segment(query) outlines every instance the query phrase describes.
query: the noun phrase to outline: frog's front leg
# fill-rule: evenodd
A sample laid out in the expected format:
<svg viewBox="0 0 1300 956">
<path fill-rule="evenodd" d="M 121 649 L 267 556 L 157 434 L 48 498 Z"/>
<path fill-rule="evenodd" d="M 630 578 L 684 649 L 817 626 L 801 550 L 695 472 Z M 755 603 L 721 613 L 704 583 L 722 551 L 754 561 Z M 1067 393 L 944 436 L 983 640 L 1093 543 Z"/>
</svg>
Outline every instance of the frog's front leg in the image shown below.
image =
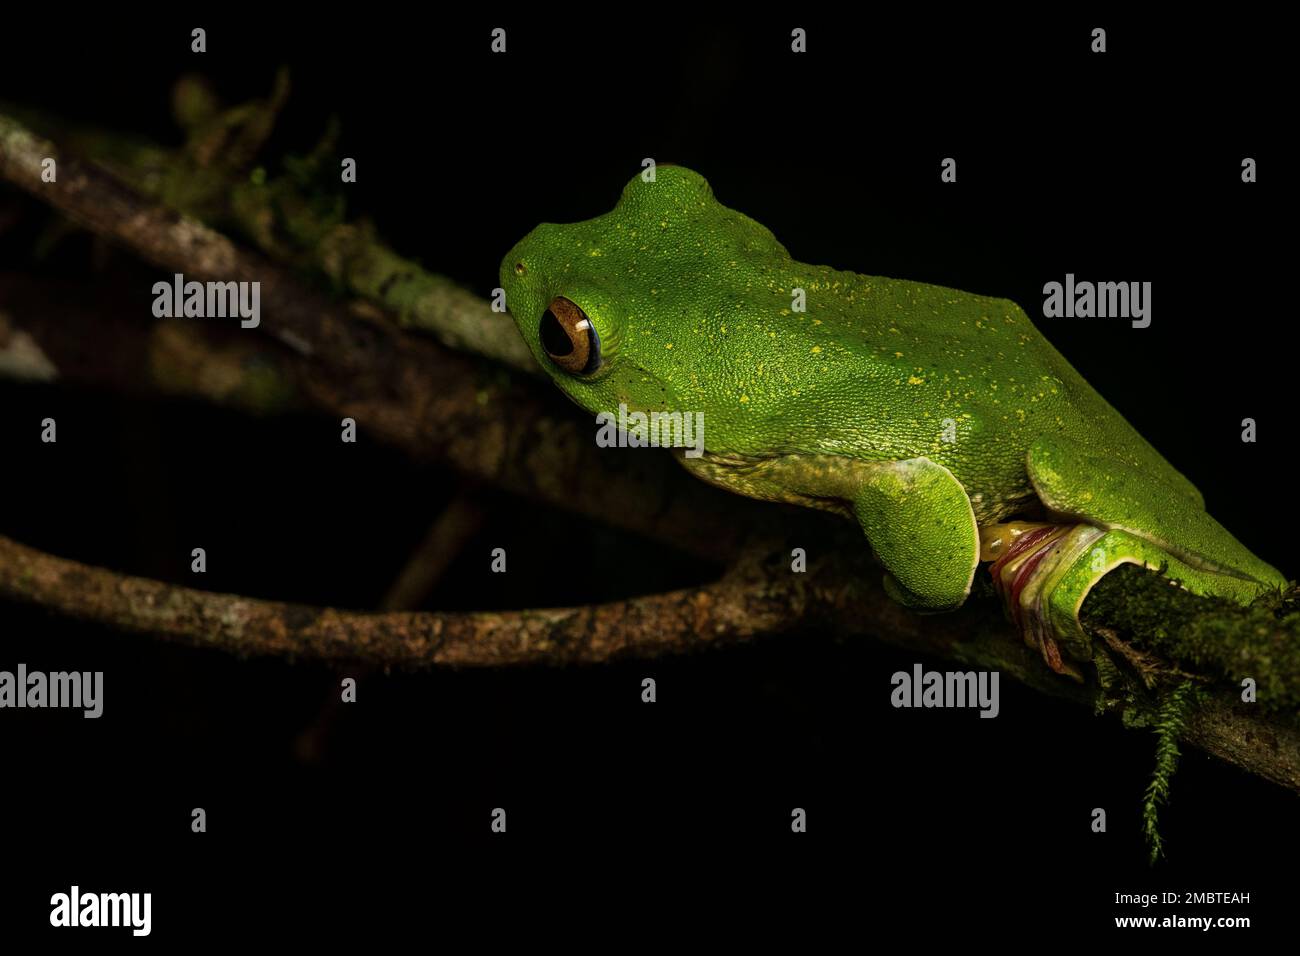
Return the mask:
<svg viewBox="0 0 1300 956">
<path fill-rule="evenodd" d="M 980 558 L 979 534 L 972 506 L 964 488 L 947 468 L 924 457 L 894 462 L 873 463 L 863 468 L 861 483 L 853 498 L 853 509 L 874 551 L 888 570 L 884 586 L 892 598 L 908 606 L 935 611 L 956 608 L 967 598 Z"/>
</svg>

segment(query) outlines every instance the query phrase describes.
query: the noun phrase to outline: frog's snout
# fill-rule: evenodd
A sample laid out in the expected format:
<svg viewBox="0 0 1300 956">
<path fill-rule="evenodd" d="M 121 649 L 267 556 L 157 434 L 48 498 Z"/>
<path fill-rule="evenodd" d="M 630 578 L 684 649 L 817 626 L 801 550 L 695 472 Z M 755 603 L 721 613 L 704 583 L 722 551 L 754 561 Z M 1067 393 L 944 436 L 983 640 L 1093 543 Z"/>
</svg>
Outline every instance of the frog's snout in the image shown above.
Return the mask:
<svg viewBox="0 0 1300 956">
<path fill-rule="evenodd" d="M 525 257 L 522 253 L 521 244 L 517 244 L 502 259 L 498 274 L 501 287 L 506 292 L 507 298 L 506 304 L 508 309 L 510 294 L 516 287 L 519 280 L 527 276 L 528 270 Z"/>
<path fill-rule="evenodd" d="M 525 242 L 521 241 L 506 254 L 501 263 L 499 271 L 499 281 L 505 297 L 504 306 L 523 332 L 524 328 L 521 322 L 523 317 L 524 303 L 528 300 L 527 285 L 530 276 L 529 259 L 525 246 Z"/>
<path fill-rule="evenodd" d="M 547 234 L 551 228 L 550 224 L 543 223 L 535 227 L 514 245 L 502 260 L 500 274 L 503 285 L 509 280 L 525 279 L 535 274 L 538 264 L 537 253 L 548 248 Z"/>
</svg>

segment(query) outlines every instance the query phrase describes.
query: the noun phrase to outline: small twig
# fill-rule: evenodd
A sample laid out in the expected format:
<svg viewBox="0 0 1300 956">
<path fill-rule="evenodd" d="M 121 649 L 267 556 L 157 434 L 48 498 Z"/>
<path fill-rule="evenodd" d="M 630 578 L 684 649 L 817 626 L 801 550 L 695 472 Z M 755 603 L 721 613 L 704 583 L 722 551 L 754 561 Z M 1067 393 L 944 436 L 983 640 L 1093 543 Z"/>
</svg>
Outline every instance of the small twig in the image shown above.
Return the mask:
<svg viewBox="0 0 1300 956">
<path fill-rule="evenodd" d="M 390 611 L 415 609 L 424 600 L 466 544 L 482 526 L 484 513 L 470 494 L 462 490 L 441 511 L 380 602 L 381 609 Z"/>
<path fill-rule="evenodd" d="M 462 489 L 440 513 L 379 604 L 383 611 L 407 611 L 415 609 L 425 598 L 468 541 L 482 525 L 483 513 L 471 495 Z M 330 689 L 316 718 L 296 738 L 295 751 L 305 763 L 317 762 L 325 751 L 327 739 L 344 713 L 339 689 L 335 686 Z M 376 670 L 377 664 L 360 664 L 346 675 L 361 683 Z"/>
</svg>

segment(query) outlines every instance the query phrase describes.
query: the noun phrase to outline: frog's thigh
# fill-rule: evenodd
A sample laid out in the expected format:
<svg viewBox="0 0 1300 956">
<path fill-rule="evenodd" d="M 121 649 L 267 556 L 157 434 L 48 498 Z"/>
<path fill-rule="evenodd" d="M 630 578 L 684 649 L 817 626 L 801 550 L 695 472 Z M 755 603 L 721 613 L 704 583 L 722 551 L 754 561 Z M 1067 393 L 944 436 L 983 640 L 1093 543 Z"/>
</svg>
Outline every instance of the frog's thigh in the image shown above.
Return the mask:
<svg viewBox="0 0 1300 956">
<path fill-rule="evenodd" d="M 1164 569 L 1167 576 L 1194 594 L 1227 598 L 1246 604 L 1258 593 L 1258 586 L 1246 580 L 1196 569 L 1177 559 L 1156 545 L 1128 532 L 1112 530 L 1103 533 L 1072 561 L 1054 572 L 1042 586 L 1043 601 L 1051 628 L 1073 657 L 1084 659 L 1088 657 L 1089 641 L 1078 619 L 1078 613 L 1087 595 L 1099 580 L 1120 564 L 1133 563 L 1154 570 Z"/>
<path fill-rule="evenodd" d="M 863 482 L 853 502 L 856 515 L 872 546 L 889 572 L 885 584 L 892 597 L 909 606 L 938 610 L 958 607 L 967 597 L 979 559 L 978 531 L 972 507 L 964 488 L 947 468 L 923 457 L 896 462 L 875 463 L 865 470 Z"/>
</svg>

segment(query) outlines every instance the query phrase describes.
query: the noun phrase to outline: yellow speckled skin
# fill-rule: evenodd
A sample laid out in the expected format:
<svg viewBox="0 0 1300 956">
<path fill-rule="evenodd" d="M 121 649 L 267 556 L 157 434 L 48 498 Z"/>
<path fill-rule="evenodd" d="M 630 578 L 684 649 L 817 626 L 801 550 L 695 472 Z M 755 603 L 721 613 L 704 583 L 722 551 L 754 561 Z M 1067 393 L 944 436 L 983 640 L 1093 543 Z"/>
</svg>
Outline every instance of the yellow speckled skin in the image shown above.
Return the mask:
<svg viewBox="0 0 1300 956">
<path fill-rule="evenodd" d="M 717 202 L 704 178 L 682 167 L 659 167 L 654 182 L 632 179 L 614 211 L 582 223 L 540 225 L 505 256 L 500 274 L 508 305 L 533 353 L 566 393 L 588 411 L 669 410 L 704 413 L 706 457 L 687 463 L 700 475 L 746 494 L 835 508 L 858 517 L 909 602 L 937 608 L 961 602 L 953 582 L 959 567 L 975 568 L 969 554 L 975 527 L 1032 510 L 1049 495 L 1050 510 L 1109 527 L 1107 520 L 1205 567 L 1276 586 L 1283 579 L 1205 514 L 1201 497 L 1048 343 L 1015 303 L 915 282 L 860 275 L 794 261 L 767 228 Z M 537 324 L 556 295 L 579 305 L 597 331 L 603 365 L 589 376 L 558 370 L 541 345 Z M 951 570 L 936 574 L 905 566 L 945 549 L 927 527 L 938 522 L 954 556 Z M 1096 467 L 1125 476 L 1123 503 L 1089 501 L 1111 487 L 1088 476 Z M 1048 440 L 1039 457 L 1051 475 L 1038 487 L 1028 463 L 1038 440 Z M 899 462 L 908 462 L 904 484 L 920 477 L 925 493 L 899 493 Z M 796 289 L 804 290 L 806 311 L 792 307 Z"/>
</svg>

